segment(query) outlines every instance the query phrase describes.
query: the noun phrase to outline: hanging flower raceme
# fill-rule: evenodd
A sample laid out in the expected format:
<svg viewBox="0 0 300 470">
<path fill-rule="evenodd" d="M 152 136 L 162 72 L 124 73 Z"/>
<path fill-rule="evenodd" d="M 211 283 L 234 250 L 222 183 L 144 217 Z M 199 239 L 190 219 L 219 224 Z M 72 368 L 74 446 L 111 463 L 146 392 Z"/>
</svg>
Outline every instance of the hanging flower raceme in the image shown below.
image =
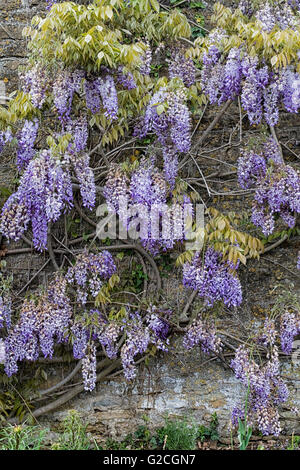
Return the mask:
<svg viewBox="0 0 300 470">
<path fill-rule="evenodd" d="M 108 337 L 112 324 L 97 310 L 91 310 L 82 313 L 78 316 L 74 315 L 71 300 L 71 296 L 76 290 L 78 305 L 85 308 L 85 299 L 90 297 L 95 299 L 104 282 L 109 279 L 116 270 L 116 266 L 110 253 L 106 251 L 96 254 L 85 251 L 77 257 L 75 265 L 69 269 L 65 276 L 59 275 L 52 281 L 44 294 L 39 297 L 37 301 L 33 300 L 25 300 L 21 309 L 18 320 L 12 327 L 10 317 L 10 305 L 5 296 L 0 296 L 0 322 L 1 328 L 6 320 L 6 325 L 9 329 L 5 342 L 5 371 L 9 377 L 18 371 L 18 361 L 28 360 L 35 361 L 41 353 L 44 357 L 53 357 L 55 343 L 66 343 L 71 337 L 73 344 L 73 353 L 75 358 L 82 359 L 82 367 L 86 390 L 91 390 L 95 384 L 95 372 L 96 350 L 95 341 L 98 340 L 109 351 Z M 110 335 L 112 341 L 117 339 L 121 330 L 119 325 L 115 336 Z M 79 295 L 79 291 L 84 293 L 84 299 Z"/>
<path fill-rule="evenodd" d="M 144 41 L 146 45 L 147 46 L 145 51 L 141 58 L 141 63 L 139 67 L 139 70 L 142 75 L 149 75 L 151 71 L 152 56 L 152 52 L 151 47 L 149 41 L 146 40 Z"/>
<path fill-rule="evenodd" d="M 263 435 L 268 435 L 272 434 L 276 436 L 280 435 L 281 429 L 279 420 L 278 405 L 287 401 L 289 393 L 285 383 L 280 377 L 279 360 L 278 347 L 274 344 L 276 336 L 273 322 L 266 321 L 264 326 L 263 337 L 266 341 L 266 344 L 271 348 L 269 353 L 268 360 L 263 366 L 259 366 L 251 356 L 250 353 L 245 346 L 239 346 L 236 351 L 235 358 L 230 362 L 236 377 L 247 389 L 247 422 L 253 426 L 256 425 Z M 234 425 L 238 425 L 238 418 L 245 420 L 245 412 L 242 406 L 238 406 L 233 410 L 232 417 L 232 421 Z"/>
<path fill-rule="evenodd" d="M 47 244 L 47 228 L 48 222 L 55 222 L 59 217 L 63 209 L 71 207 L 73 198 L 70 174 L 63 169 L 62 165 L 51 156 L 51 151 L 43 150 L 38 157 L 29 163 L 20 181 L 18 191 L 9 198 L 2 211 L 0 230 L 8 238 L 15 240 L 19 239 L 20 235 L 26 230 L 29 220 L 32 226 L 34 246 L 39 250 L 45 249 Z M 16 203 L 20 205 L 14 217 L 15 205 Z M 21 227 L 16 225 L 14 230 L 14 224 L 18 224 L 22 223 Z M 10 217 L 12 213 L 13 218 Z"/>
<path fill-rule="evenodd" d="M 9 128 L 5 132 L 1 131 L 0 132 L 0 153 L 2 152 L 6 145 L 12 141 L 13 137 Z"/>
<path fill-rule="evenodd" d="M 36 66 L 31 67 L 26 71 L 20 75 L 22 86 L 24 92 L 29 93 L 32 103 L 36 108 L 41 109 L 46 101 L 47 93 L 50 87 L 51 83 L 48 72 L 39 64 L 34 65 Z"/>
<path fill-rule="evenodd" d="M 161 172 L 152 163 L 142 159 L 138 168 L 132 171 L 130 178 L 123 169 L 115 165 L 111 167 L 103 193 L 110 213 L 118 213 L 121 225 L 130 235 L 131 230 L 135 230 L 145 248 L 155 255 L 162 249 L 167 250 L 173 247 L 176 242 L 182 242 L 188 235 L 188 221 L 193 217 L 193 207 L 190 198 L 186 195 L 175 199 L 171 193 L 169 186 Z"/>
<path fill-rule="evenodd" d="M 72 314 L 72 310 L 70 302 L 66 292 L 67 283 L 63 277 L 58 276 L 50 285 L 49 296 L 47 292 L 38 299 L 37 303 L 33 300 L 25 300 L 21 309 L 18 322 L 10 329 L 5 341 L 5 373 L 10 376 L 18 371 L 18 362 L 25 360 L 35 361 L 39 356 L 40 352 L 46 357 L 52 357 L 54 350 L 54 342 L 62 343 L 66 341 L 66 337 L 64 334 L 68 329 L 70 325 Z"/>
<path fill-rule="evenodd" d="M 70 159 L 76 176 L 79 182 L 80 192 L 82 199 L 83 206 L 91 209 L 95 206 L 96 196 L 96 190 L 93 170 L 89 167 L 89 158 L 88 154 L 78 157 L 76 156 Z"/>
<path fill-rule="evenodd" d="M 63 211 L 70 209 L 73 204 L 73 196 L 71 174 L 72 166 L 78 179 L 84 206 L 91 208 L 95 203 L 95 186 L 93 173 L 89 166 L 89 159 L 87 155 L 80 156 L 66 155 L 60 160 L 53 157 L 51 150 L 43 150 L 36 158 L 30 161 L 21 178 L 17 192 L 10 196 L 4 205 L 2 211 L 0 225 L 0 231 L 9 239 L 18 240 L 27 229 L 30 221 L 32 226 L 34 247 L 41 251 L 47 247 L 47 231 L 48 223 L 57 221 Z"/>
<path fill-rule="evenodd" d="M 11 324 L 12 304 L 11 298 L 10 297 L 7 293 L 4 293 L 0 295 L 0 329 L 6 327 L 6 328 L 10 328 Z"/>
<path fill-rule="evenodd" d="M 168 62 L 169 68 L 169 76 L 171 79 L 177 77 L 181 79 L 186 87 L 189 87 L 195 83 L 196 79 L 195 77 L 196 73 L 196 68 L 192 59 L 193 58 L 186 58 L 184 50 L 178 47 L 176 47 L 172 50 L 171 57 Z"/>
<path fill-rule="evenodd" d="M 190 150 L 191 142 L 190 127 L 191 127 L 189 110 L 186 104 L 186 99 L 183 87 L 175 90 L 169 90 L 163 86 L 151 99 L 146 109 L 145 115 L 142 121 L 135 130 L 135 134 L 141 138 L 151 131 L 155 133 L 162 147 L 164 162 L 164 171 L 166 179 L 173 188 L 178 170 L 178 152 L 186 153 Z"/>
<path fill-rule="evenodd" d="M 204 321 L 200 318 L 194 320 L 192 324 L 188 329 L 183 339 L 183 347 L 188 350 L 192 349 L 200 343 L 202 351 L 208 354 L 219 354 L 222 350 L 223 345 L 222 344 L 221 339 L 217 336 L 214 324 L 212 322 Z"/>
<path fill-rule="evenodd" d="M 72 154 L 81 152 L 85 150 L 87 145 L 88 137 L 88 123 L 86 114 L 82 114 L 77 118 L 69 121 L 66 127 L 66 132 L 72 134 L 72 141 L 68 147 L 68 152 Z"/>
<path fill-rule="evenodd" d="M 240 305 L 242 301 L 242 291 L 240 282 L 235 272 L 238 266 L 232 266 L 222 260 L 222 254 L 209 247 L 204 254 L 197 253 L 189 264 L 189 261 L 183 265 L 183 283 L 185 287 L 190 288 L 197 291 L 199 296 L 204 299 L 206 306 L 213 306 L 216 301 L 223 301 L 226 306 L 233 307 Z"/>
<path fill-rule="evenodd" d="M 295 214 L 300 212 L 300 174 L 290 166 L 284 164 L 277 144 L 273 139 L 269 139 L 265 144 L 261 152 L 256 154 L 255 151 L 245 152 L 238 162 L 238 179 L 241 186 L 245 189 L 254 187 L 255 191 L 252 215 L 252 220 L 254 224 L 260 227 L 265 235 L 271 234 L 275 227 L 275 216 L 280 215 L 284 222 L 291 228 L 295 226 Z"/>
<path fill-rule="evenodd" d="M 241 102 L 251 124 L 258 124 L 264 118 L 271 127 L 277 124 L 279 119 L 279 109 L 282 103 L 288 112 L 297 113 L 300 107 L 300 76 L 293 66 L 288 65 L 279 71 L 271 71 L 264 61 L 260 62 L 258 56 L 248 55 L 242 46 L 238 48 L 234 47 L 227 52 L 223 51 L 222 39 L 226 36 L 214 29 L 207 38 L 207 49 L 202 58 L 203 65 L 201 73 L 201 82 L 204 93 L 208 96 L 211 103 L 219 105 L 228 100 L 234 100 L 237 96 L 241 96 Z M 267 3 L 265 9 L 269 8 Z"/>
<path fill-rule="evenodd" d="M 111 255 L 107 250 L 97 254 L 90 253 L 86 250 L 78 256 L 75 265 L 69 268 L 66 277 L 67 282 L 75 286 L 76 290 L 77 300 L 80 304 L 85 305 L 90 293 L 94 299 L 96 298 L 103 284 L 103 280 L 107 280 L 116 272 L 116 267 L 113 259 Z"/>
<path fill-rule="evenodd" d="M 36 119 L 32 121 L 26 120 L 22 129 L 20 135 L 18 139 L 17 162 L 17 166 L 19 171 L 23 170 L 33 158 L 35 154 L 34 145 L 36 139 L 39 126 L 38 120 Z"/>
<path fill-rule="evenodd" d="M 120 355 L 125 377 L 128 381 L 133 380 L 136 376 L 136 367 L 134 361 L 135 356 L 145 353 L 150 344 L 154 344 L 157 349 L 167 352 L 168 348 L 168 341 L 166 337 L 168 329 L 167 321 L 159 317 L 156 309 L 152 307 L 150 310 L 151 316 L 148 321 L 146 326 L 143 322 L 141 316 L 138 312 L 130 313 L 124 318 L 122 328 L 126 333 L 126 340 L 121 349 Z"/>
<path fill-rule="evenodd" d="M 262 29 L 269 32 L 273 30 L 277 25 L 282 31 L 289 28 L 296 29 L 299 24 L 297 18 L 294 14 L 292 9 L 289 5 L 285 4 L 280 5 L 272 5 L 267 1 L 263 6 L 263 7 L 259 9 L 255 15 L 257 19 L 261 22 Z"/>
<path fill-rule="evenodd" d="M 117 70 L 116 77 L 117 82 L 122 85 L 125 89 L 130 90 L 135 89 L 137 86 L 134 78 L 131 72 L 127 71 L 125 71 L 123 66 L 119 66 Z"/>
<path fill-rule="evenodd" d="M 103 106 L 105 116 L 113 120 L 117 118 L 118 108 L 118 101 L 117 92 L 113 76 L 107 73 L 103 73 L 103 76 L 93 79 L 85 80 L 85 84 L 86 104 L 87 108 L 94 114 L 99 113 Z"/>
<path fill-rule="evenodd" d="M 5 362 L 5 344 L 3 339 L 0 339 L 0 364 L 4 364 Z"/>
<path fill-rule="evenodd" d="M 292 351 L 293 343 L 296 336 L 300 334 L 300 312 L 294 313 L 287 311 L 281 316 L 280 321 L 280 335 L 281 347 L 282 351 L 289 355 Z"/>
</svg>

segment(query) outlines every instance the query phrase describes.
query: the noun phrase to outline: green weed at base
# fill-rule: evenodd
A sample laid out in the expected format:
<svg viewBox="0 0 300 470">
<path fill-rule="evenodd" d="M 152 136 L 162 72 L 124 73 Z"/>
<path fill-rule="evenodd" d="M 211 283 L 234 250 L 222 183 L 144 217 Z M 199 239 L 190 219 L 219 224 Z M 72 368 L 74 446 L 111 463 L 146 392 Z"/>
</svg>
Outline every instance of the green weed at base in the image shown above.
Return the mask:
<svg viewBox="0 0 300 470">
<path fill-rule="evenodd" d="M 44 437 L 47 431 L 46 429 L 41 430 L 37 426 L 17 425 L 8 425 L 0 430 L 0 450 L 41 450 L 42 445 Z"/>
</svg>

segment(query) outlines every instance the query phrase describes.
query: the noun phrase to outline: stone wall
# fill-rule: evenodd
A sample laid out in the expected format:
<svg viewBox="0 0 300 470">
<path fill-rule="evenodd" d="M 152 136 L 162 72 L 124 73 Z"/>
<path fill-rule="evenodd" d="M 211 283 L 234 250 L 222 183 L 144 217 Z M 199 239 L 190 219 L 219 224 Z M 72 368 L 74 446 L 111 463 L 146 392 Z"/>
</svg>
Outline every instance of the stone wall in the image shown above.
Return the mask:
<svg viewBox="0 0 300 470">
<path fill-rule="evenodd" d="M 165 413 L 175 416 L 193 416 L 198 423 L 208 423 L 213 412 L 217 412 L 220 422 L 220 435 L 228 436 L 228 426 L 232 408 L 239 400 L 243 401 L 245 397 L 245 389 L 240 386 L 230 370 L 225 369 L 218 360 L 210 360 L 197 350 L 190 353 L 182 350 L 179 338 L 172 344 L 170 354 L 153 359 L 149 366 L 140 365 L 137 379 L 130 385 L 120 376 L 106 383 L 100 384 L 93 393 L 83 393 L 64 407 L 51 415 L 41 419 L 40 422 L 50 422 L 61 421 L 69 408 L 76 408 L 89 424 L 89 430 L 96 435 L 111 435 L 118 438 L 135 429 L 139 424 L 143 424 L 143 415 L 149 415 L 152 427 L 162 424 Z M 26 44 L 22 36 L 22 28 L 29 24 L 31 17 L 45 8 L 45 2 L 37 0 L 0 0 L 0 82 L 4 83 L 9 93 L 18 85 L 17 68 L 24 62 L 26 54 Z M 292 244 L 281 247 L 279 254 L 279 264 L 285 264 L 285 269 L 272 270 L 263 261 L 260 266 L 255 262 L 250 263 L 248 270 L 241 271 L 246 301 L 239 318 L 224 325 L 223 330 L 235 332 L 240 327 L 239 322 L 245 323 L 260 319 L 256 317 L 256 309 L 267 309 L 272 302 L 267 293 L 278 283 L 278 270 L 280 274 L 280 281 L 289 285 L 292 281 L 299 287 L 293 276 L 289 275 L 288 270 L 292 270 L 298 247 Z M 12 269 L 19 280 L 21 287 L 28 278 L 28 270 L 37 270 L 44 261 L 34 254 L 8 260 L 8 269 Z M 172 277 L 164 280 L 164 295 L 174 306 L 177 310 L 183 307 L 188 295 L 180 289 L 180 278 Z M 285 364 L 285 375 L 290 377 L 291 393 L 300 406 L 299 380 L 300 376 L 299 368 Z M 284 120 L 280 135 L 286 135 L 296 146 L 300 139 L 299 121 Z M 300 433 L 299 423 L 289 411 L 282 410 L 283 434 Z M 215 130 L 214 137 L 219 141 L 228 137 L 231 128 Z M 66 371 L 56 368 L 49 368 L 49 377 L 53 382 Z M 8 175 L 7 162 L 0 161 L 0 176 Z M 244 200 L 236 198 L 234 202 L 243 207 Z M 231 159 L 236 162 L 236 150 Z M 192 308 L 197 311 L 197 301 Z"/>
</svg>

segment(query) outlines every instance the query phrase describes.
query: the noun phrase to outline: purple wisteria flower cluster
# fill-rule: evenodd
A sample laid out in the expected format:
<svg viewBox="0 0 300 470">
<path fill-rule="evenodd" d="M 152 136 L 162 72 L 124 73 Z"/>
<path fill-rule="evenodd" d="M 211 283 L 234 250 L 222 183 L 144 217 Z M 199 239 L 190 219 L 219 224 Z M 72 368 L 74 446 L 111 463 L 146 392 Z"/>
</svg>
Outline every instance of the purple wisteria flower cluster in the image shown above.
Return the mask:
<svg viewBox="0 0 300 470">
<path fill-rule="evenodd" d="M 13 137 L 9 128 L 4 132 L 5 131 L 0 131 L 0 153 L 1 153 L 6 145 L 12 141 Z"/>
<path fill-rule="evenodd" d="M 56 0 L 46 0 L 47 4 L 47 9 L 51 9 L 52 6 L 56 3 L 58 3 L 58 1 Z"/>
<path fill-rule="evenodd" d="M 4 364 L 5 362 L 5 344 L 3 339 L 0 339 L 0 364 Z"/>
<path fill-rule="evenodd" d="M 123 86 L 124 88 L 128 90 L 135 89 L 137 85 L 135 80 L 131 72 L 129 71 L 125 71 L 124 67 L 123 66 L 119 66 L 117 70 L 116 78 L 117 82 Z"/>
<path fill-rule="evenodd" d="M 224 36 L 217 35 L 212 31 L 208 49 L 202 56 L 203 65 L 201 73 L 201 82 L 204 93 L 208 96 L 210 103 L 219 105 L 228 100 L 234 100 L 237 96 L 241 96 L 241 102 L 251 124 L 259 124 L 264 118 L 268 125 L 274 126 L 279 121 L 279 108 L 282 104 L 289 113 L 298 113 L 300 106 L 300 101 L 297 97 L 300 89 L 300 75 L 292 66 L 288 66 L 276 72 L 269 69 L 265 63 L 260 64 L 258 57 L 249 55 L 240 48 L 233 47 L 225 57 L 220 42 Z"/>
<path fill-rule="evenodd" d="M 288 389 L 285 383 L 280 376 L 279 359 L 277 346 L 273 345 L 272 351 L 267 362 L 263 366 L 259 366 L 251 356 L 245 346 L 240 346 L 237 350 L 234 359 L 230 362 L 236 377 L 248 390 L 247 401 L 247 422 L 256 425 L 260 432 L 264 435 L 273 435 L 278 436 L 281 431 L 278 408 L 279 405 L 287 401 L 288 397 Z M 233 410 L 232 417 L 233 424 L 237 425 L 238 418 L 245 419 L 245 411 L 240 405 Z"/>
<path fill-rule="evenodd" d="M 22 88 L 24 92 L 30 94 L 31 102 L 36 108 L 41 109 L 46 101 L 47 95 L 48 90 L 49 92 L 51 82 L 47 70 L 40 65 L 41 64 L 36 64 L 24 72 L 20 74 L 20 79 L 22 84 Z"/>
<path fill-rule="evenodd" d="M 135 379 L 136 373 L 135 356 L 145 353 L 150 345 L 155 345 L 158 350 L 167 351 L 168 343 L 167 337 L 169 330 L 168 317 L 170 313 L 158 310 L 155 306 L 150 306 L 144 320 L 139 312 L 132 313 L 127 309 L 122 318 L 118 320 L 105 318 L 98 310 L 91 310 L 75 320 L 71 328 L 71 334 L 73 345 L 73 354 L 75 358 L 82 360 L 82 368 L 85 390 L 94 390 L 96 382 L 96 352 L 97 342 L 100 343 L 108 358 L 115 359 L 120 355 L 122 365 L 125 378 L 129 381 Z M 125 338 L 124 343 L 118 339 L 122 336 Z"/>
<path fill-rule="evenodd" d="M 125 377 L 128 381 L 133 380 L 136 376 L 136 367 L 134 361 L 135 356 L 145 353 L 151 343 L 153 345 L 158 349 L 167 352 L 168 350 L 168 341 L 167 336 L 169 328 L 167 317 L 170 313 L 168 310 L 167 315 L 161 316 L 161 314 L 165 312 L 161 312 L 154 306 L 150 306 L 147 313 L 146 324 L 144 322 L 139 312 L 129 313 L 123 321 L 122 330 L 126 330 L 126 340 L 121 349 L 120 355 Z"/>
<path fill-rule="evenodd" d="M 5 341 L 5 373 L 10 376 L 18 371 L 18 362 L 25 360 L 34 361 L 38 359 L 40 352 L 46 357 L 52 357 L 54 352 L 54 342 L 61 343 L 66 342 L 66 338 L 64 334 L 68 329 L 71 323 L 72 313 L 72 309 L 69 298 L 66 291 L 67 287 L 67 282 L 63 277 L 59 276 L 50 284 L 50 295 L 46 292 L 44 295 L 40 296 L 37 302 L 33 300 L 25 300 L 21 309 L 18 321 L 9 331 Z"/>
<path fill-rule="evenodd" d="M 36 139 L 39 126 L 39 123 L 37 119 L 34 119 L 34 121 L 30 121 L 26 120 L 18 138 L 17 163 L 18 170 L 21 171 L 25 168 L 35 155 L 34 144 Z"/>
<path fill-rule="evenodd" d="M 239 184 L 245 189 L 254 187 L 255 191 L 252 214 L 252 222 L 256 225 L 260 227 L 266 236 L 272 233 L 275 227 L 275 216 L 280 215 L 282 219 L 290 228 L 294 227 L 296 214 L 300 212 L 300 176 L 298 172 L 290 166 L 284 164 L 277 144 L 273 139 L 269 139 L 260 153 L 254 151 L 246 152 L 238 159 L 238 176 Z"/>
<path fill-rule="evenodd" d="M 188 262 L 183 265 L 183 286 L 197 291 L 199 296 L 204 299 L 205 305 L 212 307 L 218 301 L 223 301 L 226 306 L 233 307 L 240 305 L 242 301 L 242 291 L 240 282 L 235 271 L 239 265 L 233 266 L 223 261 L 221 253 L 216 251 L 212 248 L 208 247 L 204 254 L 197 252 L 191 262 Z"/>
<path fill-rule="evenodd" d="M 33 241 L 35 248 L 41 251 L 47 248 L 47 233 L 48 223 L 57 221 L 63 211 L 73 207 L 73 196 L 71 174 L 72 166 L 79 180 L 82 199 L 85 207 L 93 207 L 95 203 L 95 186 L 93 173 L 89 166 L 89 159 L 88 155 L 81 157 L 67 155 L 61 160 L 54 158 L 50 150 L 43 150 L 37 157 L 29 162 L 20 180 L 18 190 L 9 197 L 3 207 L 0 222 L 0 230 L 8 239 L 18 240 L 27 229 L 30 222 L 33 233 Z"/>
<path fill-rule="evenodd" d="M 222 350 L 223 347 L 221 339 L 217 335 L 214 323 L 209 321 L 206 321 L 199 317 L 195 320 L 194 320 L 192 324 L 188 329 L 183 339 L 183 347 L 188 350 L 192 349 L 200 343 L 201 348 L 204 353 L 209 354 L 213 353 L 218 355 Z"/>
<path fill-rule="evenodd" d="M 300 334 L 300 312 L 291 312 L 287 311 L 281 315 L 280 320 L 280 337 L 281 347 L 282 351 L 289 355 L 292 351 L 293 343 L 295 337 Z"/>
<path fill-rule="evenodd" d="M 71 340 L 73 344 L 73 354 L 76 359 L 82 359 L 82 369 L 86 390 L 93 390 L 95 382 L 96 360 L 96 351 L 95 340 L 99 340 L 107 352 L 108 357 L 114 357 L 111 353 L 113 344 L 117 339 L 121 331 L 120 325 L 116 329 L 113 322 L 109 322 L 98 310 L 86 310 L 86 299 L 90 295 L 95 298 L 104 282 L 117 270 L 111 254 L 107 251 L 96 254 L 85 251 L 77 257 L 75 265 L 69 269 L 66 275 L 58 275 L 49 285 L 45 293 L 39 296 L 37 300 L 25 300 L 21 309 L 18 320 L 12 327 L 11 322 L 11 304 L 7 297 L 0 296 L 0 327 L 4 327 L 4 319 L 9 332 L 4 341 L 5 347 L 5 373 L 10 376 L 18 371 L 18 362 L 25 360 L 35 361 L 41 353 L 45 357 L 53 357 L 55 343 L 65 343 Z M 77 300 L 76 313 L 72 305 L 71 296 L 76 292 Z M 80 307 L 84 309 L 79 315 Z"/>
<path fill-rule="evenodd" d="M 240 0 L 238 7 L 244 15 L 248 16 L 248 17 L 252 16 L 254 9 L 253 10 L 252 0 Z"/>
<path fill-rule="evenodd" d="M 119 166 L 113 165 L 109 171 L 103 193 L 110 212 L 118 214 L 122 226 L 130 234 L 131 228 L 136 230 L 144 247 L 154 255 L 158 254 L 161 249 L 166 250 L 173 248 L 175 242 L 181 242 L 186 239 L 187 233 L 186 229 L 188 220 L 193 214 L 193 208 L 190 198 L 186 195 L 176 199 L 170 191 L 170 187 L 161 171 L 150 160 L 142 159 L 139 166 L 131 172 L 130 176 Z"/>
<path fill-rule="evenodd" d="M 270 32 L 277 26 L 282 30 L 289 28 L 296 29 L 299 24 L 298 18 L 294 15 L 292 8 L 290 8 L 294 6 L 292 2 L 286 3 L 271 4 L 267 1 L 255 14 L 256 18 L 261 22 L 263 30 Z"/>
<path fill-rule="evenodd" d="M 161 87 L 159 91 L 154 94 L 146 108 L 145 116 L 136 128 L 134 134 L 141 138 L 145 137 L 148 132 L 154 132 L 158 140 L 162 147 L 164 162 L 164 172 L 166 181 L 168 181 L 172 188 L 175 186 L 175 180 L 178 170 L 178 152 L 186 153 L 190 150 L 191 142 L 190 128 L 191 130 L 190 114 L 186 102 L 186 98 L 184 88 L 179 88 L 176 90 L 169 90 L 165 87 Z"/>
<path fill-rule="evenodd" d="M 147 46 L 145 51 L 141 58 L 141 63 L 139 67 L 139 70 L 142 75 L 149 75 L 151 71 L 152 55 L 152 51 L 150 43 L 148 40 L 145 40 L 146 46 Z"/>
<path fill-rule="evenodd" d="M 278 436 L 281 430 L 279 419 L 278 406 L 286 402 L 289 396 L 287 385 L 280 376 L 279 350 L 276 342 L 279 335 L 275 324 L 275 320 L 267 317 L 265 320 L 262 330 L 257 337 L 257 342 L 267 348 L 267 361 L 261 365 L 257 364 L 253 357 L 251 352 L 243 345 L 238 347 L 234 358 L 231 363 L 235 375 L 248 390 L 247 397 L 247 421 L 254 425 L 255 423 L 264 436 L 272 434 Z M 297 319 L 292 315 L 287 312 L 281 316 L 280 334 L 281 346 L 284 352 L 290 351 L 290 343 L 296 333 L 297 325 Z M 245 419 L 245 411 L 241 407 L 237 407 L 233 410 L 232 419 L 234 425 L 238 425 L 238 418 Z"/>
<path fill-rule="evenodd" d="M 253 350 L 248 349 L 243 345 L 238 347 L 236 351 L 235 358 L 230 362 L 236 377 L 247 389 L 247 422 L 254 426 L 256 425 L 263 435 L 273 435 L 278 436 L 281 431 L 279 416 L 278 407 L 287 401 L 289 397 L 287 385 L 280 375 L 279 349 L 277 343 L 279 341 L 282 351 L 289 355 L 292 351 L 292 346 L 294 338 L 300 333 L 300 316 L 299 312 L 293 313 L 287 311 L 280 315 L 280 319 L 279 323 L 280 327 L 278 332 L 276 319 L 267 317 L 266 318 L 262 327 L 256 336 L 256 342 L 266 348 L 267 352 L 267 359 L 264 364 L 259 364 L 254 360 Z M 232 415 L 232 421 L 234 425 L 238 425 L 238 418 L 245 420 L 245 408 L 238 406 L 234 408 Z"/>
<path fill-rule="evenodd" d="M 168 66 L 169 76 L 171 79 L 177 77 L 181 79 L 186 87 L 189 87 L 195 83 L 196 79 L 196 68 L 192 58 L 186 58 L 184 49 L 179 47 L 175 47 L 172 51 L 170 59 L 168 59 Z"/>
<path fill-rule="evenodd" d="M 84 252 L 78 255 L 76 259 L 76 264 L 68 269 L 66 276 L 67 283 L 74 285 L 76 293 L 77 302 L 84 306 L 88 299 L 89 293 L 94 299 L 100 291 L 103 284 L 103 280 L 108 280 L 116 271 L 116 266 L 110 253 L 106 250 L 98 254 L 89 253 L 86 249 Z"/>
<path fill-rule="evenodd" d="M 71 328 L 71 334 L 73 345 L 73 354 L 75 358 L 82 359 L 82 367 L 85 390 L 93 390 L 96 383 L 96 352 L 97 342 L 100 343 L 108 358 L 114 359 L 120 356 L 124 374 L 127 380 L 133 380 L 136 375 L 136 367 L 134 359 L 139 354 L 144 354 L 150 345 L 155 345 L 158 350 L 167 351 L 168 343 L 167 337 L 169 330 L 168 317 L 171 313 L 158 310 L 155 306 L 150 306 L 144 320 L 139 312 L 131 313 L 128 309 L 120 320 L 112 318 L 107 319 L 99 310 L 93 309 L 81 316 L 76 318 Z M 118 339 L 122 336 L 125 338 L 124 344 Z"/>
<path fill-rule="evenodd" d="M 116 120 L 118 112 L 118 100 L 116 83 L 129 90 L 137 87 L 133 76 L 130 71 L 125 71 L 123 65 L 113 69 L 102 67 L 98 76 L 88 76 L 84 70 L 77 70 L 62 69 L 53 77 L 42 67 L 37 65 L 24 72 L 20 77 L 23 85 L 23 90 L 30 95 L 31 100 L 34 106 L 40 109 L 42 108 L 48 96 L 52 93 L 54 107 L 57 113 L 63 129 L 67 126 L 71 118 L 73 103 L 75 94 L 80 95 L 83 90 L 85 94 L 85 103 L 88 110 L 93 114 L 101 112 L 109 119 Z"/>
<path fill-rule="evenodd" d="M 79 70 L 72 72 L 66 69 L 60 71 L 57 76 L 53 82 L 52 90 L 53 96 L 53 102 L 59 118 L 63 126 L 69 121 L 72 109 L 73 98 L 75 93 L 79 93 L 81 87 L 81 83 L 85 75 L 83 71 Z"/>
<path fill-rule="evenodd" d="M 11 298 L 7 292 L 3 292 L 0 296 L 0 329 L 5 327 L 10 329 L 11 323 L 12 307 L 12 303 Z"/>
<path fill-rule="evenodd" d="M 102 77 L 98 77 L 93 79 L 89 79 L 85 81 L 86 106 L 93 114 L 99 113 L 103 106 L 105 117 L 112 119 L 116 119 L 118 111 L 118 101 L 117 92 L 114 79 L 111 75 L 106 74 Z M 128 84 L 127 84 L 126 88 L 128 88 Z M 119 73 L 118 76 L 119 79 Z"/>
<path fill-rule="evenodd" d="M 270 32 L 277 26 L 283 30 L 289 28 L 297 28 L 297 19 L 294 13 L 300 10 L 300 4 L 299 0 L 284 0 L 280 2 L 268 2 L 261 1 L 259 2 L 251 0 L 240 0 L 238 7 L 242 12 L 242 13 L 250 18 L 254 15 L 254 19 L 261 21 L 263 30 Z"/>
</svg>

